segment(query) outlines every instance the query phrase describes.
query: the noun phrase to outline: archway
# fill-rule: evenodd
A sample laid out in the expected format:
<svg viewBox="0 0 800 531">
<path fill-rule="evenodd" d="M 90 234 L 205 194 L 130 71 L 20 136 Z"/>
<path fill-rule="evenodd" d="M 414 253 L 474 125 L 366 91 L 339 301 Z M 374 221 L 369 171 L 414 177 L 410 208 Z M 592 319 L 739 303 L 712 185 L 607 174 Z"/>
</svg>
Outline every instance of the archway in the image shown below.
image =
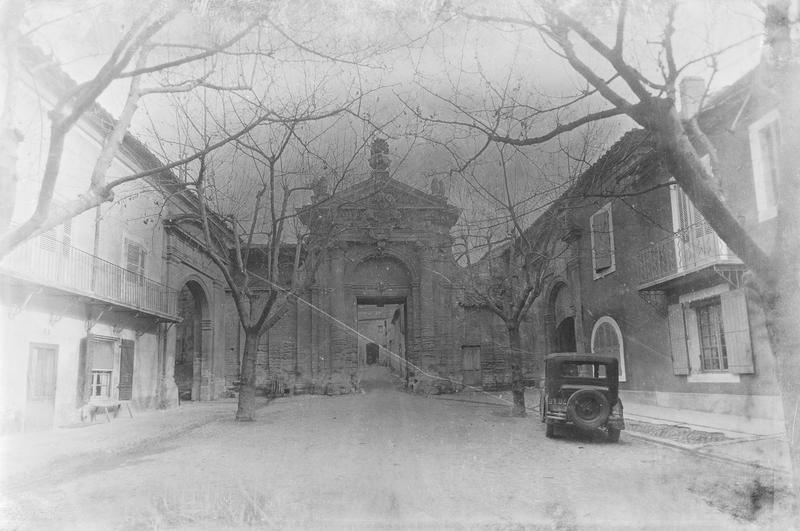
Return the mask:
<svg viewBox="0 0 800 531">
<path fill-rule="evenodd" d="M 208 306 L 207 298 L 203 289 L 197 281 L 188 281 L 178 293 L 178 311 L 181 321 L 176 327 L 176 336 L 174 377 L 178 390 L 180 400 L 198 400 L 201 396 L 201 382 L 204 347 L 204 337 L 203 322 L 207 320 Z"/>
<path fill-rule="evenodd" d="M 611 316 L 602 316 L 595 324 L 592 331 L 591 342 L 592 353 L 618 358 L 619 362 L 619 381 L 626 382 L 625 360 L 623 338 L 620 328 L 616 321 Z"/>
<path fill-rule="evenodd" d="M 357 326 L 359 331 L 358 346 L 358 366 L 363 367 L 377 363 L 404 377 L 407 373 L 407 357 L 408 315 L 411 304 L 411 276 L 407 267 L 398 259 L 388 256 L 371 256 L 360 261 L 350 273 L 352 281 L 350 287 L 355 300 L 357 311 Z M 370 344 L 376 344 L 378 348 L 376 361 L 370 349 Z"/>
<path fill-rule="evenodd" d="M 551 334 L 552 341 L 551 348 L 553 352 L 576 352 L 575 321 L 575 310 L 569 289 L 566 284 L 560 283 L 554 290 L 551 299 L 551 306 L 550 311 L 553 318 L 554 329 Z"/>
</svg>

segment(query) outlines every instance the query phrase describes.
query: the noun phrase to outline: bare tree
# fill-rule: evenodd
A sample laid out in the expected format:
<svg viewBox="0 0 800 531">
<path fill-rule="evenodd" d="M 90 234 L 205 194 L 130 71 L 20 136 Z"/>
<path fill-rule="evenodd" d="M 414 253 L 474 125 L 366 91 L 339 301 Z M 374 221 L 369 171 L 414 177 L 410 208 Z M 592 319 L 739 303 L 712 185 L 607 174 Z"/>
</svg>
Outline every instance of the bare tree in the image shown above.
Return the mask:
<svg viewBox="0 0 800 531">
<path fill-rule="evenodd" d="M 200 157 L 195 168 L 183 167 L 187 191 L 198 198 L 199 213 L 172 220 L 181 225 L 199 227 L 205 253 L 223 274 L 245 337 L 240 368 L 237 420 L 248 421 L 255 417 L 256 369 L 259 342 L 266 332 L 282 319 L 297 304 L 298 295 L 313 283 L 315 270 L 319 263 L 318 247 L 325 241 L 311 241 L 298 222 L 295 209 L 300 200 L 309 198 L 313 192 L 315 201 L 323 201 L 345 181 L 369 139 L 353 137 L 347 155 L 336 162 L 325 149 L 330 135 L 335 131 L 340 137 L 346 117 L 353 119 L 354 109 L 361 95 L 343 102 L 338 106 L 320 110 L 312 103 L 316 98 L 294 102 L 291 112 L 282 117 L 274 113 L 270 121 L 240 137 L 216 164 L 212 155 Z M 232 239 L 221 245 L 224 234 L 217 234 L 212 218 L 214 212 L 220 213 Z M 206 151 L 202 147 L 189 149 L 198 152 Z M 207 136 L 202 139 L 206 145 L 210 142 Z M 186 120 L 194 120 L 187 111 Z"/>
<path fill-rule="evenodd" d="M 512 416 L 526 416 L 524 389 L 524 346 L 522 341 L 521 326 L 531 307 L 541 294 L 555 269 L 555 260 L 567 249 L 560 240 L 566 229 L 564 211 L 566 204 L 560 201 L 553 201 L 554 189 L 546 179 L 537 180 L 531 176 L 532 168 L 523 173 L 520 167 L 514 165 L 514 157 L 506 152 L 516 149 L 502 144 L 496 147 L 500 176 L 476 176 L 474 170 L 461 172 L 465 181 L 471 187 L 473 197 L 481 197 L 486 204 L 482 210 L 489 216 L 469 221 L 463 229 L 467 278 L 465 297 L 467 305 L 485 309 L 497 316 L 504 323 L 508 341 L 506 358 L 511 371 Z M 471 252 L 482 248 L 486 254 L 475 264 L 470 257 Z"/>
<path fill-rule="evenodd" d="M 257 115 L 240 129 L 197 152 L 165 165 L 154 159 L 147 168 L 134 174 L 109 178 L 108 170 L 129 135 L 129 129 L 142 99 L 147 96 L 190 92 L 202 88 L 219 91 L 236 90 L 244 87 L 226 87 L 215 82 L 215 69 L 208 61 L 228 51 L 258 29 L 265 20 L 266 13 L 254 11 L 241 24 L 235 20 L 237 14 L 216 12 L 205 15 L 234 23 L 221 24 L 216 36 L 209 42 L 172 42 L 169 38 L 175 26 L 186 25 L 190 6 L 180 1 L 155 1 L 141 7 L 104 62 L 88 80 L 76 84 L 62 75 L 57 76 L 65 82 L 58 100 L 47 115 L 50 122 L 44 167 L 41 175 L 35 177 L 39 187 L 35 210 L 23 223 L 11 225 L 18 178 L 16 164 L 21 135 L 14 127 L 17 96 L 23 88 L 25 68 L 59 68 L 36 49 L 31 40 L 46 22 L 23 33 L 20 27 L 28 6 L 23 0 L 5 0 L 0 8 L 5 44 L 4 64 L 6 97 L 3 105 L 0 129 L 0 185 L 3 215 L 0 219 L 0 258 L 25 240 L 100 204 L 113 200 L 115 189 L 123 184 L 157 174 L 198 158 L 243 135 L 267 118 Z M 105 129 L 103 142 L 83 192 L 53 209 L 53 196 L 62 173 L 61 165 L 68 136 L 80 121 L 100 117 Z M 114 120 L 99 106 L 98 100 L 112 85 L 128 82 L 124 105 L 118 117 Z"/>
<path fill-rule="evenodd" d="M 680 61 L 676 52 L 676 19 L 683 7 L 677 0 L 641 5 L 622 0 L 596 8 L 582 4 L 537 0 L 529 6 L 501 6 L 478 13 L 469 7 L 453 9 L 465 19 L 508 30 L 530 32 L 530 38 L 541 42 L 586 82 L 585 88 L 555 104 L 520 105 L 511 94 L 496 91 L 499 105 L 486 110 L 451 104 L 457 118 L 422 116 L 428 122 L 478 131 L 486 140 L 482 151 L 494 142 L 521 147 L 539 145 L 595 122 L 625 116 L 649 132 L 667 169 L 715 231 L 752 272 L 763 299 L 771 345 L 778 362 L 778 374 L 794 468 L 796 488 L 800 488 L 800 425 L 797 420 L 800 403 L 800 330 L 796 325 L 796 316 L 800 314 L 800 281 L 796 274 L 800 253 L 800 215 L 796 206 L 800 201 L 798 150 L 800 103 L 794 92 L 800 83 L 800 70 L 791 37 L 793 24 L 788 0 L 769 0 L 764 8 L 767 53 L 759 71 L 764 85 L 775 94 L 781 117 L 781 180 L 778 185 L 777 230 L 771 253 L 766 253 L 720 196 L 714 147 L 695 116 L 684 121 L 676 108 L 677 81 L 691 66 L 706 62 L 716 68 L 719 56 L 755 37 L 747 34 L 738 42 Z M 649 25 L 660 25 L 660 41 L 643 43 L 656 51 L 643 59 L 627 46 L 636 34 L 630 31 L 631 12 L 638 10 Z M 596 16 L 601 12 L 602 20 L 613 20 L 610 31 L 604 33 L 604 25 L 581 20 L 585 16 Z M 712 164 L 711 173 L 705 170 L 698 151 L 708 151 Z M 589 100 L 600 106 L 586 111 Z M 515 114 L 511 111 L 522 109 L 526 112 Z"/>
</svg>

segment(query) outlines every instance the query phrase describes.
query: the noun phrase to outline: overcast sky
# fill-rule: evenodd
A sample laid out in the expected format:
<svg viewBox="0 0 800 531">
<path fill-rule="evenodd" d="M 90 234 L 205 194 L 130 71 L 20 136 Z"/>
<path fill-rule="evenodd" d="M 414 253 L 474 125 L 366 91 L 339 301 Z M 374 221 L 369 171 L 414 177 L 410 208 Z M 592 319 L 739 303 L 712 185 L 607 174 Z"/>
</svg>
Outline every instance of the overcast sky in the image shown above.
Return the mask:
<svg viewBox="0 0 800 531">
<path fill-rule="evenodd" d="M 272 56 L 256 58 L 223 57 L 202 66 L 215 68 L 218 82 L 230 85 L 247 84 L 258 97 L 282 110 L 301 102 L 323 109 L 341 104 L 359 91 L 369 92 L 358 110 L 371 121 L 341 120 L 317 138 L 319 149 L 341 162 L 373 132 L 376 124 L 384 126 L 380 135 L 389 138 L 394 176 L 426 190 L 434 176 L 446 180 L 453 202 L 470 210 L 471 188 L 450 172 L 457 164 L 452 149 L 464 160 L 478 149 L 485 137 L 422 124 L 410 110 L 445 119 L 459 117 L 452 103 L 480 112 L 495 107 L 502 91 L 512 92 L 517 101 L 534 104 L 555 103 L 585 87 L 585 82 L 559 57 L 550 52 L 534 30 L 473 21 L 451 16 L 458 7 L 471 13 L 522 17 L 531 2 L 461 1 L 349 0 L 345 1 L 276 2 L 269 15 L 276 27 L 265 26 L 259 37 L 243 40 L 241 47 L 251 49 L 257 44 L 274 52 Z M 141 8 L 141 2 L 45 2 L 30 3 L 25 24 L 33 40 L 59 61 L 65 70 L 79 82 L 92 77 Z M 751 0 L 683 0 L 677 12 L 675 43 L 679 63 L 743 40 L 741 44 L 719 58 L 712 90 L 730 84 L 758 62 L 761 46 L 762 14 Z M 250 3 L 200 1 L 157 37 L 161 42 L 209 44 L 215 35 L 229 35 L 248 20 L 230 14 L 238 4 L 246 14 Z M 659 40 L 662 33 L 666 2 L 631 2 L 625 57 L 649 76 L 657 73 Z M 568 162 L 553 144 L 516 153 L 506 150 L 512 170 L 519 179 L 519 197 L 563 180 Z M 177 140 L 180 120 L 173 110 L 175 100 L 151 95 L 143 101 L 132 130 L 159 154 L 173 144 L 155 142 L 154 132 L 163 139 Z M 612 39 L 615 20 L 604 1 L 572 0 L 568 8 L 602 37 Z M 620 117 L 593 129 L 589 136 L 565 137 L 578 151 L 588 138 L 590 159 L 597 156 L 633 123 Z M 229 112 L 235 106 L 247 120 L 248 106 L 227 96 L 219 99 L 207 93 L 203 96 L 214 110 L 207 124 L 233 126 Z M 127 87 L 127 81 L 115 83 L 99 100 L 113 115 L 119 112 Z M 492 148 L 475 168 L 475 178 L 489 182 L 497 171 L 498 148 Z M 351 168 L 350 182 L 367 176 L 366 151 Z M 708 79 L 711 72 L 708 62 L 700 62 L 685 71 Z M 577 114 L 602 107 L 604 102 L 590 99 L 572 112 Z M 198 94 L 180 96 L 179 100 L 199 113 Z M 320 162 L 305 161 L 302 171 L 323 172 Z M 280 130 L 262 134 L 265 146 L 280 138 Z M 528 125 L 532 131 L 543 130 L 553 124 L 544 119 Z M 318 53 L 309 53 L 287 42 L 285 35 Z M 234 191 L 247 193 L 251 186 L 240 183 Z M 486 205 L 476 211 L 491 212 L 493 205 Z M 251 172 L 243 162 L 238 174 Z M 319 133 L 307 127 L 309 137 Z M 326 60 L 326 55 L 343 61 Z"/>
</svg>

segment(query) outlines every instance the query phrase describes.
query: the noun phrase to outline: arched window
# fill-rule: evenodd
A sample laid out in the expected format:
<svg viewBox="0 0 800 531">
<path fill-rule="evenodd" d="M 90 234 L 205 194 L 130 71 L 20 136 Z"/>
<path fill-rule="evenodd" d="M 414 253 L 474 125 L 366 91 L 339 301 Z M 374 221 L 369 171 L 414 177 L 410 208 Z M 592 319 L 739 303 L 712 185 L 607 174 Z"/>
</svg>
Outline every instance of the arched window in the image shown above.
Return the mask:
<svg viewBox="0 0 800 531">
<path fill-rule="evenodd" d="M 591 346 L 593 354 L 603 355 L 619 359 L 619 380 L 625 382 L 626 378 L 624 350 L 622 335 L 619 327 L 615 320 L 608 316 L 602 316 L 594 325 L 591 338 Z"/>
</svg>

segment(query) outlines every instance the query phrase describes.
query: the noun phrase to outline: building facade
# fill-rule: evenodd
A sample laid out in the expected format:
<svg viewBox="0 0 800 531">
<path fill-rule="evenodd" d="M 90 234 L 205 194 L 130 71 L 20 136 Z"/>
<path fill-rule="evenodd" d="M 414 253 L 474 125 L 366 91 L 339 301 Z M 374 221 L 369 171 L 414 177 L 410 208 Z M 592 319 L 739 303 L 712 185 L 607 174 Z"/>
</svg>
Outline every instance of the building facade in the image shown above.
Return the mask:
<svg viewBox="0 0 800 531">
<path fill-rule="evenodd" d="M 546 292 L 533 309 L 540 349 L 545 353 L 567 351 L 613 355 L 620 360 L 620 393 L 624 402 L 777 421 L 783 418 L 775 372 L 775 365 L 757 292 L 747 286 L 747 268 L 728 248 L 662 166 L 646 132 L 632 130 L 584 174 L 568 195 L 576 198 L 563 203 L 575 234 L 569 261 L 556 270 Z M 758 91 L 755 71 L 711 100 L 698 119 L 717 151 L 721 190 L 727 205 L 768 253 L 775 230 L 775 182 L 777 175 L 777 143 L 780 128 L 775 103 Z M 698 141 L 698 151 L 708 165 L 709 155 Z M 686 97 L 695 81 L 682 85 Z"/>
<path fill-rule="evenodd" d="M 125 405 L 133 410 L 178 404 L 179 391 L 173 374 L 184 369 L 176 360 L 191 359 L 189 399 L 212 399 L 226 392 L 223 315 L 225 293 L 221 277 L 200 249 L 197 233 L 174 226 L 169 219 L 198 211 L 192 197 L 184 194 L 174 176 L 165 172 L 115 188 L 115 200 L 83 213 L 21 244 L 0 262 L 0 387 L 5 431 L 47 428 L 78 421 L 87 404 Z M 22 223 L 35 209 L 47 150 L 49 125 L 47 111 L 75 83 L 32 46 L 21 47 L 21 60 L 34 75 L 19 78 L 16 128 L 21 133 L 17 166 L 18 179 L 12 223 Z M 74 126 L 66 138 L 52 209 L 84 191 L 113 119 L 96 105 Z M 158 159 L 129 134 L 110 164 L 108 177 L 120 177 L 162 166 Z"/>
</svg>

